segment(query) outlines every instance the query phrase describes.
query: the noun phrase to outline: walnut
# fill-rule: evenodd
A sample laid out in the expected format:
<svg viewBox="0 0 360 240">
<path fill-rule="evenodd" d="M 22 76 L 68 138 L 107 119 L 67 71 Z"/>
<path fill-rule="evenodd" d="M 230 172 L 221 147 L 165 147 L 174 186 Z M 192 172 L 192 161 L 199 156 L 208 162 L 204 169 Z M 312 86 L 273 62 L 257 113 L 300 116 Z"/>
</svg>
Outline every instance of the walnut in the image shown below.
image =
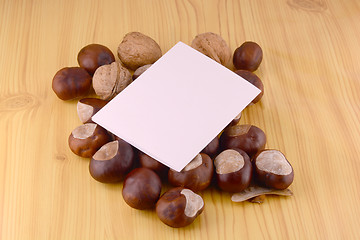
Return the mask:
<svg viewBox="0 0 360 240">
<path fill-rule="evenodd" d="M 123 41 L 119 44 L 118 49 L 118 56 L 122 63 L 128 68 L 132 70 L 135 70 L 140 67 L 144 65 L 151 64 L 158 60 L 162 55 L 160 47 L 153 39 L 141 33 L 137 32 L 130 32 L 124 36 Z"/>
<path fill-rule="evenodd" d="M 112 98 L 120 92 L 127 86 L 132 82 L 132 78 L 130 72 L 118 62 L 114 62 L 107 65 L 100 66 L 95 72 L 93 78 L 93 87 L 97 95 L 102 99 L 107 100 Z"/>
<path fill-rule="evenodd" d="M 196 36 L 192 42 L 191 46 L 205 55 L 211 58 L 221 64 L 225 66 L 227 66 L 231 58 L 231 50 L 223 38 L 217 34 L 210 32 L 206 32 L 208 33 L 203 33 Z"/>
</svg>

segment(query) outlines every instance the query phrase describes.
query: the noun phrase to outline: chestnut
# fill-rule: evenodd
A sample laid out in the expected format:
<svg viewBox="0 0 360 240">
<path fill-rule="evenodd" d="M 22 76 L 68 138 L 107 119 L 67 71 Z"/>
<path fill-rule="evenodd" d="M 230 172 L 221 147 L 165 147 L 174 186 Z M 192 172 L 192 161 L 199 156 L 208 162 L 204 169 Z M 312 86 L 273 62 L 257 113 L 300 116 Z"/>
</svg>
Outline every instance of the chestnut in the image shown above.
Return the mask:
<svg viewBox="0 0 360 240">
<path fill-rule="evenodd" d="M 217 183 L 220 189 L 224 191 L 231 192 L 240 192 L 247 188 L 250 185 L 252 176 L 252 167 L 249 156 L 243 151 L 239 149 L 227 149 L 219 154 L 214 161 L 216 172 Z"/>
<path fill-rule="evenodd" d="M 97 68 L 103 65 L 109 64 L 115 61 L 115 59 L 114 55 L 111 51 L 110 49 L 105 46 L 98 44 L 90 44 L 82 48 L 78 54 L 77 59 L 79 66 L 84 68 L 90 75 L 93 75 Z"/>
<path fill-rule="evenodd" d="M 161 181 L 158 175 L 153 171 L 147 168 L 136 168 L 129 173 L 126 177 L 124 181 L 122 193 L 124 199 L 127 204 L 132 207 L 136 209 L 147 209 L 154 208 L 156 203 L 160 197 L 161 189 Z"/>
<path fill-rule="evenodd" d="M 103 107 L 108 103 L 108 101 L 96 98 L 84 98 L 80 100 L 79 100 L 77 104 L 77 113 L 79 118 L 82 123 L 87 123 L 92 122 L 91 117 L 96 113 Z"/>
<path fill-rule="evenodd" d="M 225 150 L 225 149 L 238 148 L 246 152 L 249 156 L 251 158 L 258 152 L 264 148 L 266 143 L 266 136 L 264 132 L 259 128 L 253 125 L 244 124 L 242 125 L 237 125 L 226 128 L 220 138 L 220 144 L 222 149 Z"/>
<path fill-rule="evenodd" d="M 198 215 L 202 213 L 204 206 L 204 202 L 201 196 L 188 189 L 180 187 L 178 187 L 169 190 L 163 194 L 156 204 L 156 213 L 160 220 L 169 226 L 175 228 L 184 227 L 190 224 L 195 220 Z"/>
<path fill-rule="evenodd" d="M 290 186 L 293 181 L 294 177 L 294 172 L 292 167 L 284 155 L 284 154 L 277 150 L 271 149 L 263 150 L 256 155 L 253 161 L 253 166 L 255 170 L 255 179 L 261 184 L 268 187 L 278 189 L 285 189 Z"/>
<path fill-rule="evenodd" d="M 133 80 L 137 79 L 137 78 L 149 68 L 153 65 L 152 64 L 149 64 L 142 66 L 136 69 L 132 77 Z"/>
<path fill-rule="evenodd" d="M 218 153 L 220 148 L 220 142 L 218 136 L 216 136 L 201 152 L 206 154 L 210 156 L 211 158 L 215 157 Z"/>
<path fill-rule="evenodd" d="M 89 167 L 89 171 L 92 177 L 96 180 L 100 182 L 107 183 L 111 183 L 120 182 L 130 171 L 133 166 L 134 162 L 134 152 L 131 145 L 126 142 L 122 140 L 114 140 L 116 141 L 109 142 L 102 146 L 92 157 L 90 161 Z"/>
<path fill-rule="evenodd" d="M 66 67 L 59 70 L 55 75 L 52 82 L 52 88 L 55 93 L 60 99 L 65 100 L 70 100 L 79 97 L 83 96 L 88 93 L 91 87 L 92 78 L 84 68 L 78 67 Z"/>
<path fill-rule="evenodd" d="M 248 42 L 245 42 L 239 47 L 234 51 L 233 59 L 233 63 L 235 68 L 238 69 L 248 70 L 253 72 L 254 71 L 258 68 L 262 60 L 263 56 L 263 52 L 260 46 L 256 43 L 251 41 L 246 41 Z"/>
<path fill-rule="evenodd" d="M 68 139 L 69 146 L 73 153 L 79 156 L 86 158 L 91 158 L 97 151 L 101 147 L 108 142 L 112 140 L 112 136 L 102 127 L 94 123 L 88 123 L 78 127 L 73 130 Z"/>
<path fill-rule="evenodd" d="M 264 88 L 263 84 L 261 80 L 255 73 L 245 70 L 238 70 L 234 72 L 252 84 L 260 90 L 262 91 L 252 100 L 252 102 L 253 104 L 259 102 L 262 97 L 264 93 Z"/>
<path fill-rule="evenodd" d="M 210 185 L 213 174 L 213 169 L 214 171 L 212 159 L 206 154 L 200 153 L 188 164 L 184 168 L 180 173 L 172 169 L 169 170 L 168 175 L 168 180 L 171 185 L 178 187 L 183 187 L 188 188 L 196 192 L 201 191 L 205 189 Z"/>
<path fill-rule="evenodd" d="M 154 159 L 148 155 L 140 151 L 139 152 L 138 154 L 140 166 L 146 168 L 148 168 L 152 170 L 157 174 L 158 174 L 161 179 L 166 179 L 168 175 L 169 167 L 168 167 L 165 165 Z"/>
</svg>

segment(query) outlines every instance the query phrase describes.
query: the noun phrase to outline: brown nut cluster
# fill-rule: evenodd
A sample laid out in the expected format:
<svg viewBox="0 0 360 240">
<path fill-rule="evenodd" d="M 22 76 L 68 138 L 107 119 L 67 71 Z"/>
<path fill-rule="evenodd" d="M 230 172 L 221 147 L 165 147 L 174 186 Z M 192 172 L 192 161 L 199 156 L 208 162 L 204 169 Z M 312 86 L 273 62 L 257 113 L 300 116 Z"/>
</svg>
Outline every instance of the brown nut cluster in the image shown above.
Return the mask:
<svg viewBox="0 0 360 240">
<path fill-rule="evenodd" d="M 131 73 L 124 67 L 118 62 L 113 62 L 113 63 L 99 67 L 95 72 L 93 78 L 93 87 L 97 95 L 102 99 L 108 100 L 114 97 L 132 82 Z"/>
<path fill-rule="evenodd" d="M 263 52 L 261 48 L 258 44 L 254 42 L 248 41 L 249 42 L 244 42 L 240 47 L 235 50 L 233 57 L 233 63 L 235 68 L 238 69 L 248 70 L 253 72 L 254 71 L 258 68 L 262 60 L 263 56 Z"/>
<path fill-rule="evenodd" d="M 82 123 L 87 123 L 92 122 L 91 117 L 96 113 L 109 102 L 107 101 L 96 98 L 84 98 L 80 100 L 79 100 L 77 104 L 77 113 L 79 118 Z"/>
<path fill-rule="evenodd" d="M 98 44 L 90 44 L 82 48 L 78 54 L 77 59 L 79 66 L 83 68 L 91 75 L 93 75 L 97 68 L 103 65 L 109 64 L 115 61 L 115 58 L 113 54 L 110 49 L 105 46 Z"/>
<path fill-rule="evenodd" d="M 139 32 L 130 32 L 124 36 L 122 41 L 119 45 L 117 50 L 118 56 L 122 63 L 128 68 L 132 70 L 135 70 L 140 67 L 145 65 L 154 63 L 156 61 L 162 56 L 162 52 L 160 46 L 151 38 Z"/>
<path fill-rule="evenodd" d="M 54 77 L 52 83 L 52 88 L 55 93 L 60 99 L 65 100 L 70 100 L 79 97 L 81 97 L 88 93 L 91 87 L 92 78 L 84 68 L 78 67 L 65 67 L 57 72 Z"/>
<path fill-rule="evenodd" d="M 206 154 L 200 153 L 188 164 L 185 167 L 180 173 L 172 169 L 169 170 L 168 177 L 169 183 L 177 187 L 183 187 L 188 188 L 195 192 L 201 191 L 205 189 L 210 185 L 213 173 L 213 163 L 211 158 Z"/>
<path fill-rule="evenodd" d="M 224 39 L 219 35 L 211 32 L 208 32 L 197 35 L 192 42 L 191 47 L 192 47 L 207 56 L 211 58 L 217 62 L 225 66 L 227 66 L 231 58 L 231 50 Z"/>
<path fill-rule="evenodd" d="M 94 123 L 87 123 L 74 129 L 70 135 L 68 139 L 69 146 L 73 153 L 79 156 L 86 158 L 91 158 L 103 145 L 112 140 L 112 137 L 105 129 Z"/>
<path fill-rule="evenodd" d="M 127 173 L 129 173 L 133 166 L 135 157 L 134 152 L 130 144 L 122 140 L 114 140 L 116 141 L 109 142 L 102 146 L 92 157 L 89 166 L 89 172 L 93 178 L 100 182 L 107 183 L 112 183 L 119 182 L 124 179 Z"/>
<path fill-rule="evenodd" d="M 180 187 L 178 187 L 169 190 L 161 196 L 156 205 L 156 212 L 160 220 L 169 226 L 175 228 L 184 227 L 190 224 L 195 220 L 198 215 L 202 213 L 204 206 L 204 202 L 201 196 L 188 189 Z"/>
<path fill-rule="evenodd" d="M 147 209 L 154 208 L 160 196 L 161 190 L 161 181 L 159 177 L 156 173 L 151 170 L 147 168 L 136 168 L 127 175 L 124 181 L 122 193 L 124 199 L 127 204 L 132 207 L 136 209 Z"/>
</svg>

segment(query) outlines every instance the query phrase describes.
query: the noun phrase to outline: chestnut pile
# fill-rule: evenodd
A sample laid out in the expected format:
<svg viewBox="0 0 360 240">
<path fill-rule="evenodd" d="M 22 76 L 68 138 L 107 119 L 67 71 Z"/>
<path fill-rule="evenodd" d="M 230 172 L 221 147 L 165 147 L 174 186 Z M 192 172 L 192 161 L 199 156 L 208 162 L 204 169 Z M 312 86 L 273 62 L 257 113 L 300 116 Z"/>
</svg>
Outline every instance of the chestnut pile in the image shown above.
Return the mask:
<svg viewBox="0 0 360 240">
<path fill-rule="evenodd" d="M 127 86 L 145 71 L 162 56 L 161 48 L 153 39 L 139 32 L 132 32 L 125 35 L 117 50 L 120 61 L 115 61 L 114 55 L 107 47 L 97 44 L 90 44 L 81 49 L 78 56 L 79 67 L 69 67 L 59 70 L 53 78 L 52 87 L 56 95 L 63 100 L 82 98 L 77 102 L 77 113 L 82 124 L 73 130 L 68 139 L 69 146 L 72 152 L 83 158 L 90 158 L 89 169 L 90 175 L 96 180 L 103 183 L 118 183 L 123 181 L 122 196 L 128 205 L 136 209 L 155 209 L 160 220 L 171 227 L 183 227 L 191 224 L 204 208 L 204 201 L 199 193 L 213 185 L 223 191 L 233 193 L 232 200 L 235 202 L 249 200 L 256 202 L 264 202 L 264 194 L 291 195 L 291 191 L 287 189 L 294 179 L 293 168 L 281 152 L 274 149 L 265 149 L 266 135 L 260 128 L 249 124 L 239 124 L 241 113 L 215 138 L 180 172 L 171 169 L 152 158 L 106 130 L 92 121 L 91 117 Z M 232 58 L 236 73 L 260 89 L 261 93 L 252 101 L 253 105 L 260 100 L 264 92 L 264 86 L 259 77 L 254 73 L 261 63 L 263 54 L 259 45 L 253 42 L 246 42 L 235 50 Z M 196 36 L 191 45 L 195 49 L 227 67 L 230 63 L 232 54 L 226 42 L 219 35 L 212 33 L 204 33 Z M 92 87 L 99 98 L 85 97 L 91 91 Z M 161 195 L 164 186 L 170 189 Z"/>
</svg>

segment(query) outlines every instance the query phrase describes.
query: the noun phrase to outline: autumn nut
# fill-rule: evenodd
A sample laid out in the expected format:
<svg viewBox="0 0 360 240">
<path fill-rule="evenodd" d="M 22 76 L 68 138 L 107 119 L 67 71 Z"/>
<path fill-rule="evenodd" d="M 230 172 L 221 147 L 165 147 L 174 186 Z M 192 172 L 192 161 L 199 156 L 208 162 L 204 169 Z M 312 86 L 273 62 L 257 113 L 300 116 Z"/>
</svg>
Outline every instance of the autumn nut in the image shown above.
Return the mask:
<svg viewBox="0 0 360 240">
<path fill-rule="evenodd" d="M 140 67 L 145 65 L 154 63 L 156 61 L 162 56 L 162 52 L 159 45 L 151 38 L 139 32 L 131 32 L 126 34 L 121 42 L 118 47 L 118 56 L 122 63 L 128 68 L 132 70 L 135 70 Z"/>
<path fill-rule="evenodd" d="M 146 70 L 152 66 L 152 64 L 148 64 L 143 66 L 142 66 L 136 69 L 132 77 L 133 80 L 137 79 L 139 76 L 143 74 Z"/>
<path fill-rule="evenodd" d="M 294 175 L 293 168 L 284 155 L 280 151 L 271 149 L 267 149 L 260 152 L 256 155 L 253 161 L 253 165 L 255 170 L 255 177 L 258 182 L 267 187 L 278 189 L 285 189 L 293 183 Z"/>
<path fill-rule="evenodd" d="M 238 148 L 246 152 L 251 159 L 257 152 L 264 149 L 266 142 L 266 136 L 264 132 L 259 128 L 255 126 L 247 124 L 243 125 L 237 125 L 228 127 L 223 133 L 220 138 L 220 142 L 221 148 L 225 150 L 225 149 Z"/>
<path fill-rule="evenodd" d="M 169 226 L 175 228 L 184 227 L 190 224 L 195 220 L 198 215 L 202 213 L 204 206 L 204 202 L 201 196 L 188 189 L 180 187 L 178 187 L 169 190 L 161 196 L 156 205 L 156 213 L 160 220 Z"/>
<path fill-rule="evenodd" d="M 169 183 L 173 185 L 173 186 L 189 188 L 195 192 L 201 191 L 205 189 L 210 185 L 213 174 L 213 166 L 212 159 L 206 154 L 200 153 L 188 164 L 184 168 L 180 173 L 174 170 L 170 169 L 168 175 L 168 179 Z"/>
<path fill-rule="evenodd" d="M 258 44 L 254 42 L 248 41 L 249 42 L 244 42 L 241 46 L 234 51 L 233 59 L 233 63 L 235 68 L 238 69 L 248 70 L 253 72 L 254 71 L 258 68 L 261 62 L 263 57 L 263 53 L 261 48 Z"/>
<path fill-rule="evenodd" d="M 77 113 L 79 118 L 82 123 L 92 122 L 91 117 L 96 113 L 109 102 L 107 101 L 96 98 L 84 98 L 80 100 L 79 100 L 77 104 Z"/>
<path fill-rule="evenodd" d="M 257 103 L 262 97 L 264 93 L 264 86 L 260 78 L 255 74 L 254 73 L 247 70 L 239 70 L 235 71 L 235 73 L 243 78 L 262 91 L 257 95 L 255 99 L 252 100 L 252 103 Z"/>
<path fill-rule="evenodd" d="M 211 58 L 217 62 L 225 66 L 227 66 L 231 58 L 231 51 L 225 40 L 219 35 L 211 32 L 208 32 L 197 35 L 192 42 L 191 47 L 192 47 L 207 56 Z"/>
<path fill-rule="evenodd" d="M 91 87 L 92 78 L 84 68 L 78 67 L 65 67 L 58 71 L 55 75 L 52 82 L 52 88 L 55 93 L 60 99 L 65 100 L 70 100 L 79 97 L 83 96 L 88 93 Z"/>
<path fill-rule="evenodd" d="M 158 199 L 159 199 L 161 191 L 161 181 L 159 177 L 156 173 L 149 169 L 145 168 L 136 168 L 129 173 L 126 177 L 124 181 L 122 193 L 125 202 L 130 206 L 136 209 L 147 209 L 154 208 Z"/>
<path fill-rule="evenodd" d="M 98 44 L 91 44 L 82 48 L 78 54 L 77 59 L 79 66 L 84 68 L 91 75 L 93 75 L 96 69 L 101 66 L 104 65 L 109 64 L 115 61 L 115 58 L 113 54 L 110 49 L 102 45 Z"/>
<path fill-rule="evenodd" d="M 112 137 L 105 129 L 94 123 L 89 123 L 76 127 L 70 135 L 68 140 L 69 146 L 73 153 L 79 156 L 86 158 L 91 158 L 97 151 L 101 147 L 108 142 L 112 140 Z"/>
<path fill-rule="evenodd" d="M 132 77 L 129 71 L 118 62 L 113 62 L 113 63 L 99 67 L 95 72 L 93 78 L 93 87 L 96 93 L 101 99 L 108 100 L 114 97 L 132 82 Z"/>
<path fill-rule="evenodd" d="M 146 154 L 142 152 L 139 152 L 138 157 L 139 155 L 139 160 L 141 167 L 147 168 L 153 170 L 159 177 L 163 179 L 167 179 L 168 171 L 169 171 L 169 167 L 168 167 L 156 160 Z"/>
<path fill-rule="evenodd" d="M 122 140 L 115 140 L 104 145 L 94 154 L 90 162 L 89 171 L 92 177 L 96 180 L 100 182 L 107 183 L 112 183 L 119 182 L 124 179 L 125 175 L 129 172 L 133 166 L 134 162 L 134 153 L 131 145 L 126 142 Z"/>
<path fill-rule="evenodd" d="M 247 188 L 250 184 L 252 175 L 252 167 L 249 156 L 243 151 L 239 149 L 227 149 L 219 154 L 214 161 L 216 172 L 217 183 L 220 189 L 224 191 L 231 192 L 240 192 Z"/>
<path fill-rule="evenodd" d="M 216 136 L 201 152 L 206 154 L 210 156 L 211 158 L 216 156 L 218 153 L 220 148 L 220 144 L 218 136 Z"/>
</svg>

